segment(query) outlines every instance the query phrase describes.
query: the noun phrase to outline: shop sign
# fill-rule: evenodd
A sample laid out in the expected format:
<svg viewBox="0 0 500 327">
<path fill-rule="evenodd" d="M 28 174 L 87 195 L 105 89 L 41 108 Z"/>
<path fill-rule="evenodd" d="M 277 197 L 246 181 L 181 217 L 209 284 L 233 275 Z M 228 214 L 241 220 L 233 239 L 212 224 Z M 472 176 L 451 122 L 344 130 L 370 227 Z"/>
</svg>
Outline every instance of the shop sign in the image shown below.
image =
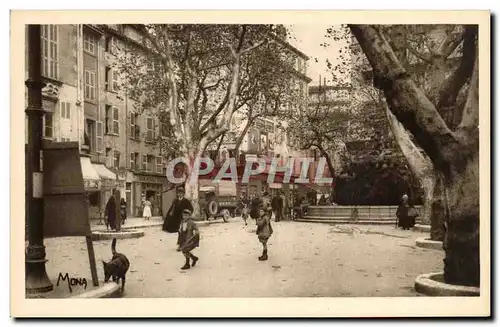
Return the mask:
<svg viewBox="0 0 500 327">
<path fill-rule="evenodd" d="M 143 175 L 137 175 L 137 180 L 140 182 L 144 183 L 148 183 L 163 184 L 164 182 L 165 177 L 161 176 Z"/>
<path fill-rule="evenodd" d="M 98 190 L 101 188 L 101 184 L 99 180 L 84 180 L 84 189 L 87 190 Z"/>
</svg>

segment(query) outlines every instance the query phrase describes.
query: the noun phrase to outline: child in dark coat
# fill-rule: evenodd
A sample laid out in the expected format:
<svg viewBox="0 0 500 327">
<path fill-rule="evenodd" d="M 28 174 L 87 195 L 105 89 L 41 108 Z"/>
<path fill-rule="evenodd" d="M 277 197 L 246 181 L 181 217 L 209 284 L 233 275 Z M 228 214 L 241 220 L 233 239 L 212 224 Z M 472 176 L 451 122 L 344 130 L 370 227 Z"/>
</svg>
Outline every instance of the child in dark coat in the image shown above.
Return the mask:
<svg viewBox="0 0 500 327">
<path fill-rule="evenodd" d="M 267 242 L 270 237 L 273 233 L 273 231 L 270 220 L 269 211 L 265 208 L 263 203 L 261 201 L 259 211 L 259 216 L 256 220 L 257 228 L 256 233 L 260 242 L 262 243 L 263 247 L 263 251 L 262 255 L 258 258 L 260 261 L 264 261 L 268 259 L 268 255 Z"/>
<path fill-rule="evenodd" d="M 180 269 L 185 270 L 195 266 L 199 258 L 195 256 L 190 252 L 199 246 L 200 237 L 199 230 L 195 223 L 192 219 L 191 215 L 191 211 L 188 209 L 184 209 L 182 213 L 182 221 L 179 228 L 179 245 L 180 249 L 185 257 L 185 265 Z M 190 265 L 190 259 L 192 259 L 192 263 Z"/>
</svg>

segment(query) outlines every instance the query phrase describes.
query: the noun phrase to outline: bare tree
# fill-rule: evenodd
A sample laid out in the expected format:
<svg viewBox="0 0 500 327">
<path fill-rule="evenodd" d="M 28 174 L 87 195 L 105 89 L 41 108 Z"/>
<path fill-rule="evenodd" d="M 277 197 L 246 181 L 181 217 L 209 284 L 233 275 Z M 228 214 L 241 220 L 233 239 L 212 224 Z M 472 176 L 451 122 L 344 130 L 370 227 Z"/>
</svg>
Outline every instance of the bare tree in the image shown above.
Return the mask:
<svg viewBox="0 0 500 327">
<path fill-rule="evenodd" d="M 192 165 L 196 159 L 202 156 L 208 145 L 218 139 L 230 129 L 231 118 L 235 112 L 244 110 L 261 115 L 271 114 L 269 108 L 279 108 L 280 96 L 288 86 L 293 63 L 281 44 L 282 39 L 278 32 L 278 26 L 268 25 L 132 25 L 143 40 L 133 49 L 123 49 L 116 63 L 125 79 L 128 91 L 136 101 L 137 108 L 150 111 L 160 116 L 160 121 L 167 126 L 160 142 L 161 149 L 173 156 L 180 156 L 190 164 L 185 166 L 186 193 L 192 202 L 196 212 L 198 212 L 198 186 L 197 179 L 191 179 Z"/>
</svg>

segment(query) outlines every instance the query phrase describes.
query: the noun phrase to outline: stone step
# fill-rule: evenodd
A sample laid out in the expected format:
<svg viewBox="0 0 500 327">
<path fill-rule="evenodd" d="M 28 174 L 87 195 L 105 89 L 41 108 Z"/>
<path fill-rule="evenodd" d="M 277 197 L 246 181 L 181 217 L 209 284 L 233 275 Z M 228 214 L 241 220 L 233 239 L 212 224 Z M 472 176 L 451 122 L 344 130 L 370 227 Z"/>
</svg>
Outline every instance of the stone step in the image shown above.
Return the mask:
<svg viewBox="0 0 500 327">
<path fill-rule="evenodd" d="M 354 224 L 363 225 L 395 225 L 396 221 L 392 221 L 386 220 L 388 221 L 368 220 L 355 220 L 357 221 L 349 220 L 338 220 L 316 219 L 295 219 L 295 221 L 303 222 L 318 223 L 344 224 L 351 224 L 356 225 Z"/>
<path fill-rule="evenodd" d="M 327 220 L 349 220 L 353 221 L 358 220 L 364 220 L 385 221 L 394 221 L 397 219 L 394 217 L 370 217 L 372 218 L 364 217 L 358 217 L 357 219 L 353 219 L 349 216 L 324 216 L 312 215 L 308 215 L 303 218 L 304 219 Z"/>
</svg>

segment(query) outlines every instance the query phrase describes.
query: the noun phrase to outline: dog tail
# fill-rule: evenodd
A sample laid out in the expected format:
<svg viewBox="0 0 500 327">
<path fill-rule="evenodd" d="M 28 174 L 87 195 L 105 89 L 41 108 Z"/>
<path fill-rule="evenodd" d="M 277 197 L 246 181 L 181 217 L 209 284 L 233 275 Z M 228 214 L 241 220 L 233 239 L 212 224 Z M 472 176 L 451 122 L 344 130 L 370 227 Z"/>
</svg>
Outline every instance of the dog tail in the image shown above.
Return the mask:
<svg viewBox="0 0 500 327">
<path fill-rule="evenodd" d="M 116 242 L 117 242 L 116 238 L 113 238 L 111 248 L 113 256 L 114 255 L 116 254 Z"/>
</svg>

